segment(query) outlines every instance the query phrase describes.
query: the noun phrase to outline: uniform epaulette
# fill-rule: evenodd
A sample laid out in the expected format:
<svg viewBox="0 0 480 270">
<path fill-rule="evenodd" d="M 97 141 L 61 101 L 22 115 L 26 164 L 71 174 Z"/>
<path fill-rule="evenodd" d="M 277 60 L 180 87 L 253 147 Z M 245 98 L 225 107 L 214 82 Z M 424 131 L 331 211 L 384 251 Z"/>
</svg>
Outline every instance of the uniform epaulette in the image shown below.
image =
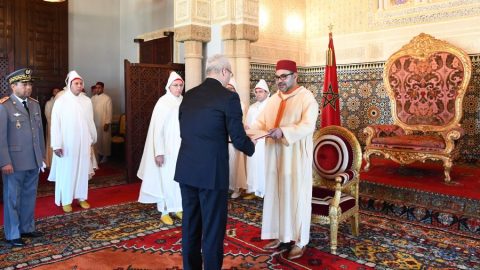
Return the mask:
<svg viewBox="0 0 480 270">
<path fill-rule="evenodd" d="M 39 103 L 39 101 L 33 98 L 29 97 L 28 96 L 29 99 L 35 102 Z"/>
<path fill-rule="evenodd" d="M 6 96 L 0 99 L 0 104 L 2 104 L 7 101 L 10 97 L 8 96 Z"/>
</svg>

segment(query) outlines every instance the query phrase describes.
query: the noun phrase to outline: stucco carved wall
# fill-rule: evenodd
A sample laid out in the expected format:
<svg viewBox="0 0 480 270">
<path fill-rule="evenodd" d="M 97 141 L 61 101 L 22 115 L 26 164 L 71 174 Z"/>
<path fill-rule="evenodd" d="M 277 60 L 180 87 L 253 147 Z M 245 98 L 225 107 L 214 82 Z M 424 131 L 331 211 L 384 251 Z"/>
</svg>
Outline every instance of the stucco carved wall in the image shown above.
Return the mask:
<svg viewBox="0 0 480 270">
<path fill-rule="evenodd" d="M 281 58 L 289 58 L 295 60 L 300 64 L 304 64 L 305 60 L 306 38 L 306 33 L 305 29 L 306 21 L 306 9 L 305 0 L 294 1 L 260 0 L 259 5 L 259 40 L 251 45 L 252 59 L 253 62 L 259 62 L 272 63 Z M 286 24 L 287 18 L 293 18 L 290 24 Z"/>
<path fill-rule="evenodd" d="M 313 0 L 291 1 L 260 0 L 259 5 L 259 40 L 252 44 L 252 62 L 274 63 L 281 58 L 290 58 L 297 61 L 300 65 L 307 66 L 325 65 L 325 52 L 328 42 L 328 25 L 333 24 L 334 41 L 337 57 L 337 62 L 342 64 L 381 61 L 385 61 L 387 57 L 419 33 L 424 32 L 454 44 L 471 54 L 480 53 L 480 0 L 408 0 L 404 1 L 382 0 Z M 285 26 L 285 21 L 288 16 L 294 14 L 299 14 L 304 20 L 303 30 L 298 32 L 289 32 Z"/>
</svg>

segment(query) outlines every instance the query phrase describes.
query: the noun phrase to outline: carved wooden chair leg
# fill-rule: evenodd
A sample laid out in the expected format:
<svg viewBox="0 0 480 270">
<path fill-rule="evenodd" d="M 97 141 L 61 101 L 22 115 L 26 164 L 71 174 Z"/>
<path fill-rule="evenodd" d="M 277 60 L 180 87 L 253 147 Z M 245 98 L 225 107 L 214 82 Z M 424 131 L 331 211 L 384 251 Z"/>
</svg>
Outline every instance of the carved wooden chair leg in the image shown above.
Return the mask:
<svg viewBox="0 0 480 270">
<path fill-rule="evenodd" d="M 338 226 L 338 220 L 334 219 L 332 220 L 331 218 L 330 229 L 331 247 L 331 253 L 333 254 L 337 254 L 336 252 L 337 248 L 337 244 Z"/>
<path fill-rule="evenodd" d="M 450 172 L 453 165 L 452 161 L 449 159 L 444 159 L 443 164 L 444 167 L 445 183 L 449 183 L 451 181 Z"/>
<path fill-rule="evenodd" d="M 354 236 L 358 236 L 359 234 L 359 214 L 357 213 L 350 217 L 350 221 L 351 225 L 352 233 Z"/>
</svg>

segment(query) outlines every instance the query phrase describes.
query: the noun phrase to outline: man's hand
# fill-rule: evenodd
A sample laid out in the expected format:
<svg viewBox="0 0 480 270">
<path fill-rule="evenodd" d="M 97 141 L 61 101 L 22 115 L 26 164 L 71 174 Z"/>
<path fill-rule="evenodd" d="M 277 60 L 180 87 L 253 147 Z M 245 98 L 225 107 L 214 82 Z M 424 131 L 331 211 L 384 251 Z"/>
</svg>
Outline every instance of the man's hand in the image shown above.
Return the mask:
<svg viewBox="0 0 480 270">
<path fill-rule="evenodd" d="M 155 157 L 155 162 L 158 167 L 161 167 L 164 163 L 164 155 L 159 155 Z"/>
<path fill-rule="evenodd" d="M 10 164 L 8 164 L 4 166 L 1 169 L 2 173 L 6 175 L 13 174 L 14 172 L 13 166 Z"/>
<path fill-rule="evenodd" d="M 273 128 L 275 129 L 271 129 L 267 132 L 271 135 L 268 136 L 274 139 L 281 139 L 283 137 L 283 133 L 281 129 L 282 128 Z"/>
<path fill-rule="evenodd" d="M 109 130 L 110 124 L 104 124 L 104 128 L 103 128 L 105 132 Z"/>
<path fill-rule="evenodd" d="M 59 157 L 63 157 L 63 149 L 58 149 L 54 150 L 55 155 Z"/>
</svg>

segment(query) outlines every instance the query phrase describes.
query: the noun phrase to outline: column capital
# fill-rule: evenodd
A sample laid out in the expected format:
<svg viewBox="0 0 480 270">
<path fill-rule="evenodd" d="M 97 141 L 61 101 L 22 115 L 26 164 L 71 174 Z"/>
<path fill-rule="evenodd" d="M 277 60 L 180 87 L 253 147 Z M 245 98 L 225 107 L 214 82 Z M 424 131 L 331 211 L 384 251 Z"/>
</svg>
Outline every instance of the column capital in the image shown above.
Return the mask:
<svg viewBox="0 0 480 270">
<path fill-rule="evenodd" d="M 258 26 L 251 25 L 247 24 L 227 24 L 222 26 L 222 39 L 225 40 L 248 40 L 252 42 L 254 42 L 258 40 L 259 34 L 259 30 Z"/>
<path fill-rule="evenodd" d="M 209 42 L 211 38 L 211 31 L 210 27 L 203 26 L 191 24 L 192 25 L 187 25 L 175 28 L 175 40 L 178 42 L 190 41 L 194 41 Z"/>
</svg>

